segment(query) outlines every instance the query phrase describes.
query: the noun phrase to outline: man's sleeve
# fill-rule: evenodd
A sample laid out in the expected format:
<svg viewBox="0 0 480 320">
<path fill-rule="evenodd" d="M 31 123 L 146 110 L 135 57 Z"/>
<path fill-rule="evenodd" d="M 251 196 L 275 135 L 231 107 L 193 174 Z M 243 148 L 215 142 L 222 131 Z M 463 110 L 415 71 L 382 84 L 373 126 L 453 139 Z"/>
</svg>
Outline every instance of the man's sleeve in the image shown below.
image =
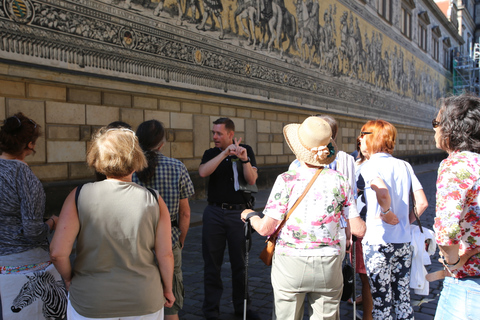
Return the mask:
<svg viewBox="0 0 480 320">
<path fill-rule="evenodd" d="M 250 160 L 252 167 L 257 167 L 255 156 L 255 155 L 252 148 L 248 145 L 245 146 L 245 147 L 247 150 L 247 155 L 250 159 Z"/>
<path fill-rule="evenodd" d="M 194 191 L 194 187 L 190 177 L 188 173 L 188 171 L 184 164 L 182 163 L 181 169 L 180 180 L 180 199 L 183 199 L 191 197 L 195 192 Z"/>
<path fill-rule="evenodd" d="M 201 164 L 203 164 L 209 161 L 214 158 L 212 155 L 211 149 L 209 149 L 205 151 L 202 157 Z"/>
</svg>

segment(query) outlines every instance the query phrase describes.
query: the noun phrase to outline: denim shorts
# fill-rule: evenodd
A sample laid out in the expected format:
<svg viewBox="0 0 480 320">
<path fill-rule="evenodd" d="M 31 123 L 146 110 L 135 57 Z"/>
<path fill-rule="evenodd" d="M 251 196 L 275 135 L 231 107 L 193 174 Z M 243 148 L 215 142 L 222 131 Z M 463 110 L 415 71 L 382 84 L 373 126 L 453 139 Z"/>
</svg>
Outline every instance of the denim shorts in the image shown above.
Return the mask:
<svg viewBox="0 0 480 320">
<path fill-rule="evenodd" d="M 459 279 L 451 277 L 446 277 L 444 281 L 443 288 L 439 299 L 435 316 L 435 320 L 480 320 L 480 312 L 478 306 L 480 302 L 480 277 Z"/>
</svg>

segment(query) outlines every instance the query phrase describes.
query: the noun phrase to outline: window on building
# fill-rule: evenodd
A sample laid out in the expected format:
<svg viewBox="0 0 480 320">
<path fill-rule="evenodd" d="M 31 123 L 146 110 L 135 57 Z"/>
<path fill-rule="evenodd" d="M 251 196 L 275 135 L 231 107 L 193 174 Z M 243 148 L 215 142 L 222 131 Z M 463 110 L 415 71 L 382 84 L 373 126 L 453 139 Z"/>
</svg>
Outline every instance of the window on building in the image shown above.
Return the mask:
<svg viewBox="0 0 480 320">
<path fill-rule="evenodd" d="M 427 50 L 427 29 L 425 25 L 421 24 L 419 24 L 419 31 L 418 44 L 421 49 L 425 51 Z"/>
<path fill-rule="evenodd" d="M 439 52 L 440 47 L 439 44 L 439 40 L 441 37 L 441 31 L 439 26 L 433 26 L 432 29 L 432 58 L 433 56 L 434 60 L 439 61 L 440 55 L 439 57 L 440 50 Z"/>
<path fill-rule="evenodd" d="M 451 42 L 449 37 L 444 37 L 442 43 L 443 41 L 443 66 L 448 70 L 450 70 L 451 59 L 450 50 L 451 46 Z"/>
<path fill-rule="evenodd" d="M 403 7 L 402 6 L 401 13 L 401 30 L 402 34 L 406 36 L 407 38 L 411 39 L 411 35 L 412 17 L 411 12 L 407 9 Z"/>
<path fill-rule="evenodd" d="M 378 0 L 378 3 L 377 10 L 380 16 L 381 16 L 390 23 L 392 20 L 392 0 Z"/>
<path fill-rule="evenodd" d="M 434 59 L 434 60 L 439 61 L 439 42 L 438 38 L 434 37 L 432 37 L 432 55 Z"/>
<path fill-rule="evenodd" d="M 428 45 L 428 30 L 427 26 L 431 23 L 430 22 L 427 11 L 423 11 L 418 14 L 418 24 L 419 22 L 418 29 L 418 45 L 422 50 L 427 51 Z"/>
<path fill-rule="evenodd" d="M 401 5 L 401 33 L 411 40 L 412 36 L 412 14 L 413 8 L 414 10 L 416 6 L 414 0 L 402 0 Z"/>
</svg>

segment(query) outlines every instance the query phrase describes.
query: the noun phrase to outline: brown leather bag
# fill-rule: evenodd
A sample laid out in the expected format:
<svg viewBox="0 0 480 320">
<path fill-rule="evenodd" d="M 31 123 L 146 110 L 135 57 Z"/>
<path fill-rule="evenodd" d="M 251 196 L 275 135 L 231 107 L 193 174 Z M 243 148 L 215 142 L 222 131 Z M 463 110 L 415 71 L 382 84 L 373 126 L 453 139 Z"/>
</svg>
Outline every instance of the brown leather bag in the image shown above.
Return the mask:
<svg viewBox="0 0 480 320">
<path fill-rule="evenodd" d="M 275 249 L 276 242 L 279 233 L 283 227 L 290 216 L 305 196 L 324 167 L 318 169 L 313 177 L 300 197 L 296 201 L 292 208 L 289 210 L 284 219 L 280 224 L 275 231 L 271 236 L 267 238 L 265 247 L 260 254 L 259 258 L 268 266 L 272 266 L 272 261 Z"/>
</svg>

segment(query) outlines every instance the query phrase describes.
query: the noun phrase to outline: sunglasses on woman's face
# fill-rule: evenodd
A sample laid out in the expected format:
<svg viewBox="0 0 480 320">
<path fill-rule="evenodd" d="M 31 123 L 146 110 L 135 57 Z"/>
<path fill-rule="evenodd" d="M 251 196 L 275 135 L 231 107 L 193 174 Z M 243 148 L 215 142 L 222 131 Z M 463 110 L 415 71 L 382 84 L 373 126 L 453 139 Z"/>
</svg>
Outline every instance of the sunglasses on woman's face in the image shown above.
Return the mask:
<svg viewBox="0 0 480 320">
<path fill-rule="evenodd" d="M 432 122 L 432 126 L 433 128 L 437 128 L 440 124 L 440 122 L 435 119 L 433 119 Z"/>
<path fill-rule="evenodd" d="M 364 138 L 365 135 L 368 135 L 374 133 L 372 132 L 360 132 L 360 138 Z"/>
</svg>

